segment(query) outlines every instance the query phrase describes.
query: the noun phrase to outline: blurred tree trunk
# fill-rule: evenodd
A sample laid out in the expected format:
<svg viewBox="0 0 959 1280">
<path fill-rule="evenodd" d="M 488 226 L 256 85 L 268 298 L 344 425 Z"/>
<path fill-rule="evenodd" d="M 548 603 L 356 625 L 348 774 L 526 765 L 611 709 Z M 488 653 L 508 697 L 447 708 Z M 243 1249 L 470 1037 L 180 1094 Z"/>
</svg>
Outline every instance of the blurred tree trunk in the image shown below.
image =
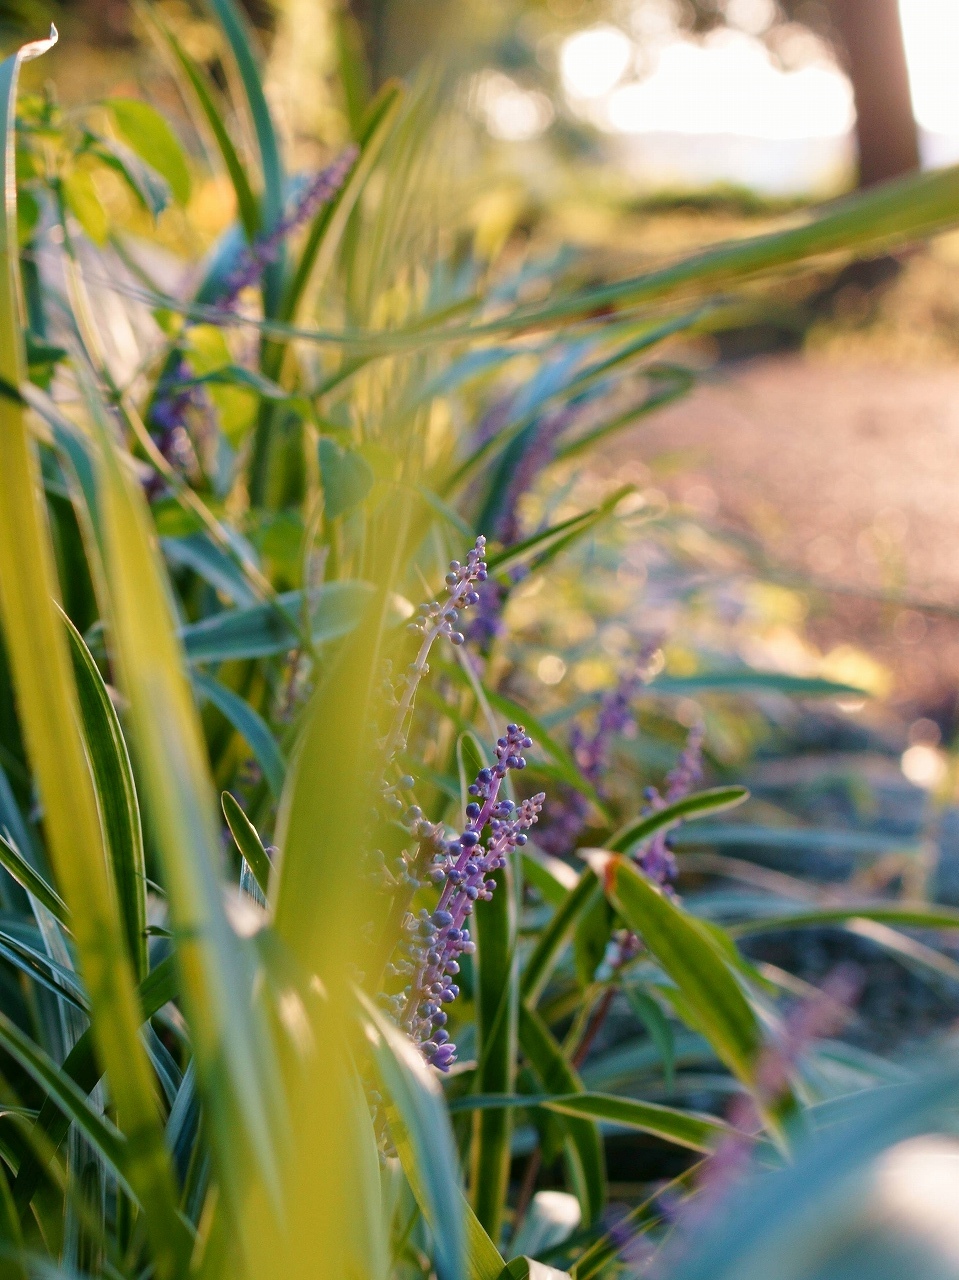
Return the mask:
<svg viewBox="0 0 959 1280">
<path fill-rule="evenodd" d="M 387 8 L 388 0 L 345 0 L 344 10 L 355 21 L 357 29 L 361 32 L 369 77 L 374 92 L 387 76 L 386 60 Z"/>
<path fill-rule="evenodd" d="M 858 119 L 856 130 L 859 154 L 859 186 L 864 187 L 915 170 L 919 164 L 918 132 L 913 113 L 903 37 L 897 0 L 831 0 L 830 6 L 837 31 L 845 48 L 848 73 L 852 82 Z"/>
</svg>

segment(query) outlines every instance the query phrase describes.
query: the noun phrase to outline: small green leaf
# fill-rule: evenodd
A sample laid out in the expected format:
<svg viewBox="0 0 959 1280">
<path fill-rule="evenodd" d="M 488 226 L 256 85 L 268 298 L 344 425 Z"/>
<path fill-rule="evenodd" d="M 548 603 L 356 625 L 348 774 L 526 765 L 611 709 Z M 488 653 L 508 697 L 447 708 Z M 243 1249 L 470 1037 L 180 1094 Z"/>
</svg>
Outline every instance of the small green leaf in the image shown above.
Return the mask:
<svg viewBox="0 0 959 1280">
<path fill-rule="evenodd" d="M 256 882 L 265 898 L 268 896 L 270 876 L 272 867 L 270 858 L 262 844 L 256 830 L 234 797 L 225 790 L 221 796 L 222 809 L 229 828 L 239 850 L 248 864 Z"/>
<path fill-rule="evenodd" d="M 320 439 L 318 447 L 320 469 L 324 493 L 324 513 L 327 519 L 332 520 L 356 507 L 366 498 L 374 483 L 374 474 L 368 462 L 354 450 L 340 448 L 333 440 L 324 437 Z"/>
<path fill-rule="evenodd" d="M 331 583 L 307 592 L 296 591 L 278 595 L 276 605 L 265 604 L 222 612 L 181 629 L 181 637 L 188 660 L 194 663 L 267 656 L 286 652 L 300 644 L 300 637 L 290 619 L 299 619 L 305 603 L 309 606 L 313 642 L 317 644 L 349 634 L 359 622 L 370 596 L 370 588 L 363 582 L 344 581 Z"/>
<path fill-rule="evenodd" d="M 169 206 L 171 198 L 170 188 L 165 179 L 131 149 L 112 139 L 98 139 L 94 140 L 89 150 L 124 180 L 148 213 L 155 219 Z"/>
<path fill-rule="evenodd" d="M 176 202 L 184 206 L 190 198 L 191 184 L 190 173 L 183 151 L 168 122 L 148 103 L 136 99 L 110 98 L 104 104 L 111 114 L 118 130 L 126 142 L 140 158 L 165 179 Z"/>
<path fill-rule="evenodd" d="M 63 197 L 67 207 L 93 242 L 99 245 L 105 244 L 109 231 L 109 218 L 97 192 L 92 176 L 88 168 L 75 165 L 62 180 Z"/>
</svg>

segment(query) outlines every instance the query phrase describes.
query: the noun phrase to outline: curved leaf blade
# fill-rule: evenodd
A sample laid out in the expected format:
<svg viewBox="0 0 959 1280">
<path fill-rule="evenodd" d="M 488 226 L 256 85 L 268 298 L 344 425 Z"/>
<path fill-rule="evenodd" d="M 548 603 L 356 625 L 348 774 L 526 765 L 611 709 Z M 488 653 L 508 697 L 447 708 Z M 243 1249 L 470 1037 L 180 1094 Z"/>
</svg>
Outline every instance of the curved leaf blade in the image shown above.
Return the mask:
<svg viewBox="0 0 959 1280">
<path fill-rule="evenodd" d="M 754 1084 L 757 1059 L 763 1042 L 758 1020 L 719 948 L 697 922 L 656 887 L 624 856 L 591 855 L 591 865 L 603 884 L 607 897 L 632 930 L 641 936 L 649 950 L 677 986 L 699 1029 L 733 1073 L 748 1085 Z"/>
<path fill-rule="evenodd" d="M 397 1150 L 433 1233 L 436 1249 L 435 1263 L 439 1280 L 460 1280 L 465 1248 L 459 1171 L 454 1141 L 440 1088 L 419 1054 L 397 1029 L 385 1020 L 368 998 L 358 991 L 366 1033 L 381 1082 L 395 1109 L 391 1126 L 398 1130 Z"/>
<path fill-rule="evenodd" d="M 268 894 L 271 869 L 271 862 L 256 830 L 237 801 L 227 790 L 221 794 L 221 804 L 226 821 L 237 847 L 249 866 L 259 888 L 266 899 Z"/>
<path fill-rule="evenodd" d="M 202 672 L 193 672 L 193 685 L 201 695 L 205 697 L 220 711 L 247 743 L 262 771 L 264 778 L 273 797 L 278 800 L 282 792 L 287 765 L 275 738 L 263 718 L 243 699 L 218 681 Z"/>
<path fill-rule="evenodd" d="M 704 1152 L 712 1151 L 730 1132 L 729 1127 L 713 1117 L 671 1107 L 606 1094 L 585 1092 L 552 1097 L 541 1104 L 547 1109 L 564 1115 L 606 1122 L 648 1133 L 693 1150 Z"/>
<path fill-rule="evenodd" d="M 738 806 L 750 797 L 748 790 L 740 785 L 709 789 L 689 796 L 650 814 L 637 819 L 623 827 L 612 837 L 607 846 L 611 851 L 619 853 L 627 852 L 660 831 L 667 830 L 683 821 L 702 815 L 719 812 Z"/>
<path fill-rule="evenodd" d="M 64 613 L 63 620 L 67 630 L 84 727 L 120 909 L 137 980 L 141 983 L 148 973 L 147 935 L 147 881 L 140 813 L 130 758 L 117 714 L 95 662 L 80 634 Z"/>
</svg>

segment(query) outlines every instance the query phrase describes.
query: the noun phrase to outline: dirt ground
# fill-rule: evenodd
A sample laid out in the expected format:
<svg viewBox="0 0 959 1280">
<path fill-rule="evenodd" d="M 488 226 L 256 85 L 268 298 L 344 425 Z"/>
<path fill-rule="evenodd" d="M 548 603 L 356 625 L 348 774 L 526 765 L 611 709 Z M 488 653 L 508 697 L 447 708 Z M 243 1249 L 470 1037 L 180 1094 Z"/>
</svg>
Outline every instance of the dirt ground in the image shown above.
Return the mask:
<svg viewBox="0 0 959 1280">
<path fill-rule="evenodd" d="M 815 593 L 810 625 L 824 647 L 853 637 L 890 667 L 896 677 L 893 698 L 907 714 L 934 715 L 947 731 L 954 726 L 959 653 L 959 366 L 898 367 L 873 360 L 852 363 L 813 353 L 774 356 L 723 366 L 707 375 L 692 394 L 649 420 L 621 442 L 663 476 L 661 487 L 702 515 L 760 535 L 768 552 L 780 565 L 840 589 Z M 895 593 L 896 605 L 876 601 L 878 590 Z"/>
</svg>

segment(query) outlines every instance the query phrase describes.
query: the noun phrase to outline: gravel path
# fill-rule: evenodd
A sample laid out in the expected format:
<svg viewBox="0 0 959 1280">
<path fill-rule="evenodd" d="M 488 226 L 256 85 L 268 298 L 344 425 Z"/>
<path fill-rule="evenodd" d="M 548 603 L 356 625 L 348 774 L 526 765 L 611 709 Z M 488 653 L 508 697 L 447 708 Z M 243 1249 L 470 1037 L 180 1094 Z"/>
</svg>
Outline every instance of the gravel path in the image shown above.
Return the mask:
<svg viewBox="0 0 959 1280">
<path fill-rule="evenodd" d="M 956 620 L 916 608 L 892 608 L 852 595 L 823 595 L 811 623 L 818 640 L 826 646 L 854 637 L 894 669 L 897 699 L 908 709 L 952 718 L 959 664 L 959 367 L 909 368 L 843 364 L 813 355 L 787 355 L 722 367 L 690 395 L 626 437 L 616 449 L 634 451 L 657 472 L 663 471 L 662 487 L 697 510 L 755 532 L 778 561 L 826 581 L 866 590 L 887 587 L 958 609 Z M 672 468 L 677 451 L 683 456 L 682 468 Z"/>
</svg>

